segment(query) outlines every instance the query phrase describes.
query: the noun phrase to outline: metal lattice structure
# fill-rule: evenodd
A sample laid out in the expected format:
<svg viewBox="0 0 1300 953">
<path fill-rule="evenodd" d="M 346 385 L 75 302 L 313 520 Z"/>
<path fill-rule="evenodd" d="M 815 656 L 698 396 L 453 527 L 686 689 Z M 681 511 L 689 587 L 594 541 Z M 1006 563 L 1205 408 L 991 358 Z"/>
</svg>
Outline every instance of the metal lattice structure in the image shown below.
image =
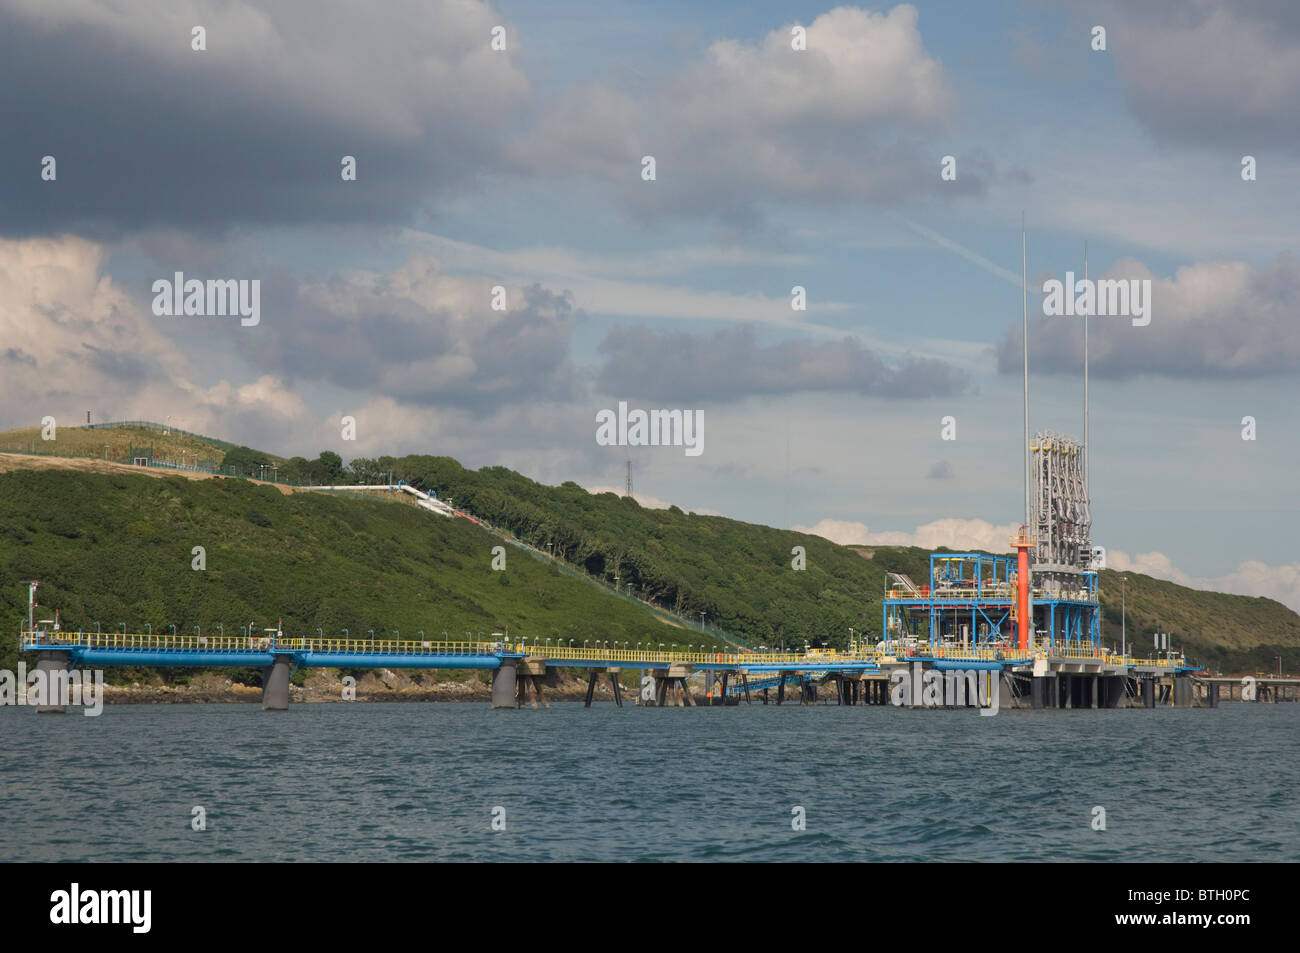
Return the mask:
<svg viewBox="0 0 1300 953">
<path fill-rule="evenodd" d="M 1049 431 L 1037 433 L 1031 443 L 1032 461 L 1032 534 L 1035 538 L 1034 573 L 1070 574 L 1088 571 L 1092 563 L 1091 519 L 1083 450 L 1079 443 L 1067 437 Z"/>
</svg>

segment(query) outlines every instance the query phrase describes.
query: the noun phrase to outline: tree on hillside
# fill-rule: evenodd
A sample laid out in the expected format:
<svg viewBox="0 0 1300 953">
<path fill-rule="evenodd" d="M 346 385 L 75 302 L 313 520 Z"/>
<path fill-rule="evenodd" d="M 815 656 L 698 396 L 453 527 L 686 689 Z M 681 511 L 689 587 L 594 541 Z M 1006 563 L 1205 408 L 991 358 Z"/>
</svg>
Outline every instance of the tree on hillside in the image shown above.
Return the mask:
<svg viewBox="0 0 1300 953">
<path fill-rule="evenodd" d="M 261 452 L 245 446 L 238 446 L 226 452 L 221 464 L 221 470 L 240 475 L 256 475 L 259 471 L 259 466 L 267 462 L 267 455 Z"/>
<path fill-rule="evenodd" d="M 326 450 L 321 452 L 314 468 L 321 482 L 331 485 L 339 485 L 348 482 L 344 477 L 344 468 L 342 459 L 338 454 L 331 451 Z"/>
</svg>

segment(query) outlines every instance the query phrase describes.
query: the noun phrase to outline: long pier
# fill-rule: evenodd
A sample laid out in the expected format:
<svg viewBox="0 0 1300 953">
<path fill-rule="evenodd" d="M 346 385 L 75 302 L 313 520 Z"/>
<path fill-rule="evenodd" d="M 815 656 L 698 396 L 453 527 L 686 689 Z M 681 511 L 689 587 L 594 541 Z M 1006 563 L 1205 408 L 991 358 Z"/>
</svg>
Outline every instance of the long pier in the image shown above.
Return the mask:
<svg viewBox="0 0 1300 953">
<path fill-rule="evenodd" d="M 542 644 L 524 640 L 463 641 L 288 637 L 273 631 L 265 635 L 215 636 L 55 630 L 40 628 L 20 632 L 21 649 L 38 654 L 37 670 L 52 679 L 74 667 L 234 667 L 263 669 L 263 710 L 288 709 L 290 676 L 295 668 L 377 668 L 474 669 L 492 672 L 492 705 L 498 708 L 523 707 L 531 690 L 533 707 L 545 702 L 541 679 L 551 669 L 588 669 L 588 707 L 602 674 L 612 681 L 615 703 L 623 705 L 618 674 L 630 668 L 653 680 L 652 700 L 638 702 L 664 706 L 697 704 L 686 679 L 701 672 L 717 690 L 709 692 L 710 703 L 760 699 L 783 704 L 787 685 L 797 686 L 801 705 L 816 702 L 818 688 L 832 687 L 840 704 L 898 704 L 898 689 L 917 686 L 916 696 L 903 702 L 907 707 L 1108 708 L 1166 705 L 1215 707 L 1225 680 L 1196 678 L 1183 657 L 1145 658 L 1122 656 L 1084 642 L 1073 646 L 1042 643 L 1023 650 L 919 643 L 901 652 L 881 646 L 861 646 L 850 652 L 809 650 L 804 652 L 680 651 Z M 963 678 L 980 685 L 972 697 L 947 695 L 947 689 Z M 1266 689 L 1265 696 L 1285 697 L 1286 686 Z"/>
</svg>

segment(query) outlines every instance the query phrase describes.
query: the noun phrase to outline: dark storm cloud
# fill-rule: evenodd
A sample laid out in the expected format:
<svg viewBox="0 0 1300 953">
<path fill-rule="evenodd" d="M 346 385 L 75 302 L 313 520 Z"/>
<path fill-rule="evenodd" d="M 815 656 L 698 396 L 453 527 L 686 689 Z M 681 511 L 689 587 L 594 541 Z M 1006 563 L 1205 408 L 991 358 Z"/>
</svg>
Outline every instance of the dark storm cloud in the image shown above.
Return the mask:
<svg viewBox="0 0 1300 953">
<path fill-rule="evenodd" d="M 120 381 L 144 383 L 150 376 L 157 373 L 155 366 L 149 361 L 124 351 L 113 351 L 87 344 L 82 344 L 83 366 L 94 372 L 103 374 Z"/>
<path fill-rule="evenodd" d="M 638 326 L 612 329 L 598 348 L 604 360 L 598 375 L 599 390 L 612 396 L 653 399 L 671 403 L 706 399 L 732 400 L 754 395 L 776 395 L 803 392 L 837 392 L 896 398 L 919 398 L 957 395 L 969 389 L 969 378 L 964 372 L 940 360 L 910 358 L 893 367 L 853 339 L 818 343 L 792 339 L 762 346 L 752 327 L 725 328 L 708 335 L 656 331 Z"/>
<path fill-rule="evenodd" d="M 256 333 L 238 338 L 245 359 L 256 369 L 294 381 L 325 382 L 338 387 L 386 396 L 407 404 L 486 410 L 503 406 L 572 397 L 577 379 L 569 351 L 574 322 L 580 317 L 568 298 L 537 286 L 510 291 L 508 312 L 490 310 L 490 283 L 444 276 L 430 259 L 416 259 L 396 274 L 371 280 L 336 279 L 324 285 L 303 285 L 282 277 L 263 286 L 263 323 Z"/>
<path fill-rule="evenodd" d="M 499 166 L 500 136 L 528 91 L 509 54 L 489 51 L 490 28 L 502 19 L 486 5 L 402 2 L 362 5 L 283 0 L 234 6 L 201 0 L 133 3 L 116 8 L 77 0 L 0 0 L 0 123 L 6 142 L 0 153 L 0 230 L 14 236 L 73 230 L 102 239 L 151 225 L 215 231 L 237 224 L 404 221 L 429 200 Z M 207 51 L 191 51 L 191 24 L 206 26 Z M 46 154 L 57 159 L 57 181 L 40 181 L 41 161 Z M 342 156 L 357 157 L 357 181 L 341 181 Z"/>
</svg>

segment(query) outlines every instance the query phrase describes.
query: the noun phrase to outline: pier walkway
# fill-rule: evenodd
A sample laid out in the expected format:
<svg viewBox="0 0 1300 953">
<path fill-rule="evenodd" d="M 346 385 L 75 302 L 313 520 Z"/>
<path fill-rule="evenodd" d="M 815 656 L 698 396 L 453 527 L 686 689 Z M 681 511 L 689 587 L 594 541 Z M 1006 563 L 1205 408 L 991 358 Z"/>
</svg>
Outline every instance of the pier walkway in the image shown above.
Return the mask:
<svg viewBox="0 0 1300 953">
<path fill-rule="evenodd" d="M 20 632 L 21 648 L 38 654 L 38 669 L 53 673 L 75 667 L 145 666 L 259 668 L 265 670 L 263 706 L 268 709 L 287 709 L 289 676 L 296 667 L 355 668 L 479 669 L 493 672 L 493 705 L 514 708 L 523 701 L 531 684 L 535 702 L 541 695 L 540 679 L 551 668 L 589 669 L 588 705 L 599 675 L 608 675 L 621 706 L 617 674 L 629 668 L 653 679 L 657 702 L 695 704 L 685 679 L 702 671 L 710 684 L 718 683 L 718 699 L 777 689 L 779 703 L 791 681 L 802 687 L 801 701 L 816 697 L 816 685 L 833 684 L 842 703 L 857 704 L 865 690 L 870 703 L 884 704 L 886 685 L 899 668 L 918 667 L 945 672 L 996 672 L 1018 676 L 1026 683 L 1044 681 L 1092 684 L 1080 693 L 1081 704 L 1117 692 L 1098 687 L 1099 682 L 1170 680 L 1191 671 L 1183 658 L 1127 658 L 1090 645 L 1040 645 L 1024 650 L 919 644 L 861 646 L 850 652 L 810 649 L 802 652 L 754 651 L 665 651 L 660 649 L 541 643 L 497 637 L 491 642 L 285 636 L 278 631 L 249 636 L 70 631 L 39 628 Z"/>
</svg>

